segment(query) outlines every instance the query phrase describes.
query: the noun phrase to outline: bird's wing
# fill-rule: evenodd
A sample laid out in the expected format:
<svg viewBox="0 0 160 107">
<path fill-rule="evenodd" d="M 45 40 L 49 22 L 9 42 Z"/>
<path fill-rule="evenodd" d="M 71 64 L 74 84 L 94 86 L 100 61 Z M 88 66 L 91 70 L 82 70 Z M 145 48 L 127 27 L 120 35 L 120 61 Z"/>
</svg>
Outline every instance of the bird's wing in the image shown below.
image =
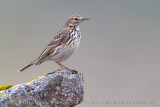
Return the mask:
<svg viewBox="0 0 160 107">
<path fill-rule="evenodd" d="M 66 29 L 63 29 L 60 31 L 59 32 L 51 41 L 43 51 L 38 58 L 38 60 L 37 64 L 40 64 L 44 61 L 48 59 L 49 59 L 50 54 L 53 53 L 55 47 L 59 46 L 60 45 L 65 45 L 66 43 L 70 38 L 69 33 L 71 32 L 68 32 L 72 29 L 68 28 L 64 28 Z"/>
</svg>

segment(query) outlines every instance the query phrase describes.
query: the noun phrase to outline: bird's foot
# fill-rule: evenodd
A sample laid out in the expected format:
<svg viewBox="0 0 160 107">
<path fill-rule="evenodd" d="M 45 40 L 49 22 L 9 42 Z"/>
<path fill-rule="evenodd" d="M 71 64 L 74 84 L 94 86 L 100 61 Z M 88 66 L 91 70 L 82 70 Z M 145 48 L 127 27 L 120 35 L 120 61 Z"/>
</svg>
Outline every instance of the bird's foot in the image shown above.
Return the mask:
<svg viewBox="0 0 160 107">
<path fill-rule="evenodd" d="M 69 68 L 65 66 L 59 62 L 56 63 L 63 69 L 64 69 L 64 68 L 68 70 L 73 74 L 79 73 L 77 72 L 79 71 L 69 69 Z"/>
</svg>

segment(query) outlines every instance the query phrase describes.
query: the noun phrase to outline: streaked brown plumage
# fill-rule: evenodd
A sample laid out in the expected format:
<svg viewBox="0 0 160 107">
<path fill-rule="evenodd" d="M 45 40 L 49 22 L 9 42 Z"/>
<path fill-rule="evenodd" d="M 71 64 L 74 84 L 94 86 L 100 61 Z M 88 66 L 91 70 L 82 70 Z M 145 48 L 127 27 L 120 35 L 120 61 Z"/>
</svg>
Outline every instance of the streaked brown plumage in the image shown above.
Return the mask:
<svg viewBox="0 0 160 107">
<path fill-rule="evenodd" d="M 60 63 L 61 62 L 65 60 L 73 54 L 77 49 L 79 47 L 81 35 L 80 33 L 79 26 L 80 23 L 86 20 L 90 20 L 87 18 L 85 18 L 81 16 L 77 15 L 73 15 L 66 21 L 65 25 L 51 41 L 40 55 L 39 57 L 30 63 L 19 71 L 20 72 L 24 71 L 27 68 L 33 65 L 39 65 L 45 61 L 49 61 L 51 60 L 56 62 L 61 68 L 64 68 L 69 69 Z M 73 71 L 71 70 L 70 70 L 71 72 Z"/>
</svg>

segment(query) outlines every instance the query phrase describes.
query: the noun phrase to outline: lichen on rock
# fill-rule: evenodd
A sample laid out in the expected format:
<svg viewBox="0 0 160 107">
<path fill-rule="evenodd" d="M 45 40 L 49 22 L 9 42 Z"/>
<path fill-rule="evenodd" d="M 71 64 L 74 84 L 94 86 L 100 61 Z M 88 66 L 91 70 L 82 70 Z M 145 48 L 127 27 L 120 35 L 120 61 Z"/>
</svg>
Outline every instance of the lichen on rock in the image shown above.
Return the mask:
<svg viewBox="0 0 160 107">
<path fill-rule="evenodd" d="M 80 73 L 73 74 L 69 71 L 65 69 L 60 69 L 62 70 L 57 70 L 57 71 L 53 73 L 49 73 L 49 74 L 44 76 L 40 76 L 26 83 L 16 85 L 8 89 L 0 91 L 0 107 L 6 107 L 10 106 L 15 107 L 21 107 L 25 106 L 34 107 L 72 107 L 78 104 L 83 101 L 84 92 L 83 85 L 83 75 Z"/>
<path fill-rule="evenodd" d="M 9 85 L 11 84 L 7 85 L 4 85 L 0 86 L 0 91 L 3 90 L 7 89 L 12 87 L 14 85 Z"/>
</svg>

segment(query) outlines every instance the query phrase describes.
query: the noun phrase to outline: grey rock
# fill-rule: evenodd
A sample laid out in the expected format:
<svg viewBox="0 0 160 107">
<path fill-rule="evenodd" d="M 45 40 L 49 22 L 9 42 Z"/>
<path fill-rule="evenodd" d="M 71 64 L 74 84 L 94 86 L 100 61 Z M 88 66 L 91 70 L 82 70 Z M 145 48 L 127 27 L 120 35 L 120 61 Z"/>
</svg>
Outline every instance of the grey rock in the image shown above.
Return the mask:
<svg viewBox="0 0 160 107">
<path fill-rule="evenodd" d="M 60 69 L 62 70 L 57 70 L 57 71 L 44 76 L 40 76 L 26 83 L 19 84 L 12 87 L 8 89 L 0 91 L 0 107 L 72 107 L 82 102 L 83 100 L 84 95 L 83 82 L 83 76 L 81 73 L 77 73 L 73 74 L 69 71 L 65 69 Z"/>
</svg>

